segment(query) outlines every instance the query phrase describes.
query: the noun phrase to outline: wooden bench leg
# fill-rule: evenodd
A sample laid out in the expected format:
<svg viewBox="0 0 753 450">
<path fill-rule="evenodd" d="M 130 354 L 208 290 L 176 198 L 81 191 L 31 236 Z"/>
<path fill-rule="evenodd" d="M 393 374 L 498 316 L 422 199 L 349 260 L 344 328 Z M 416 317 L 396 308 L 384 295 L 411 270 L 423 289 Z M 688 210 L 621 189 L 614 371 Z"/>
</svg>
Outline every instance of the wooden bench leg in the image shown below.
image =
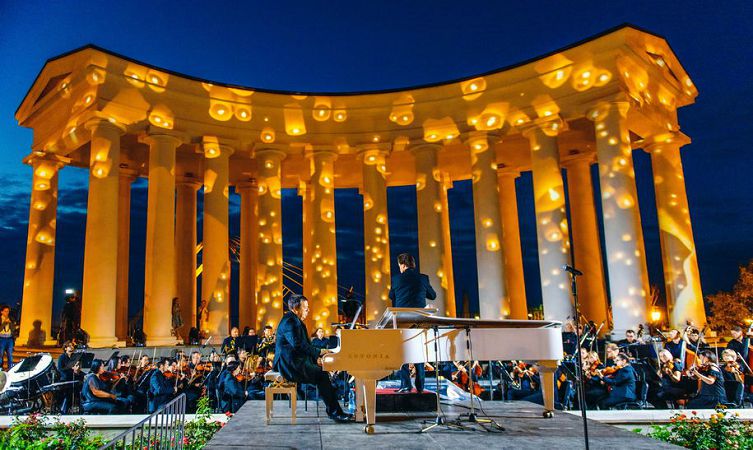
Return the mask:
<svg viewBox="0 0 753 450">
<path fill-rule="evenodd" d="M 273 394 L 271 390 L 272 389 L 266 388 L 265 390 L 266 412 L 266 421 L 267 425 L 269 425 L 271 421 L 273 404 Z"/>
<path fill-rule="evenodd" d="M 291 404 L 291 414 L 292 412 L 291 424 L 295 425 L 296 423 L 296 417 L 297 399 L 297 395 L 296 388 L 292 388 L 290 392 Z"/>
</svg>

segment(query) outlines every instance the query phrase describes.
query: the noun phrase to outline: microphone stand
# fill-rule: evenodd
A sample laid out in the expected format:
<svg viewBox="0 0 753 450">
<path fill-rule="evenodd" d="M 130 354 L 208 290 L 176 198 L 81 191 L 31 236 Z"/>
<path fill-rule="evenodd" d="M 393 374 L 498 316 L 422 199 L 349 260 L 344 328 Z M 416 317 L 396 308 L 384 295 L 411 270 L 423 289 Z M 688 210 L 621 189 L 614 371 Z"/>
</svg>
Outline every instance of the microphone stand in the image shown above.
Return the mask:
<svg viewBox="0 0 753 450">
<path fill-rule="evenodd" d="M 589 443 L 587 417 L 583 381 L 583 370 L 581 353 L 580 348 L 576 348 L 576 377 L 578 398 L 583 424 L 585 447 L 586 450 L 590 450 Z M 576 277 L 582 273 L 574 269 L 568 271 L 566 266 L 565 270 L 570 274 L 571 280 L 571 293 L 573 298 L 576 324 L 579 324 L 580 313 L 579 308 Z M 576 325 L 575 329 L 576 337 L 576 341 L 580 342 L 580 328 Z"/>
</svg>

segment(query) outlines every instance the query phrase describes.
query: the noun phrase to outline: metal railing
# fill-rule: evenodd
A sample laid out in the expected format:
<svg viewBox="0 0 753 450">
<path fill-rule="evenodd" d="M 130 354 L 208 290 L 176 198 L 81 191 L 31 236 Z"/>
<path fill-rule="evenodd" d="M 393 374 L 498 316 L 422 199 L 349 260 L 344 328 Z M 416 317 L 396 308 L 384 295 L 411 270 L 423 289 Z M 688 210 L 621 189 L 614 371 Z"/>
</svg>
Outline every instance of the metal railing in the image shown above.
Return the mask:
<svg viewBox="0 0 753 450">
<path fill-rule="evenodd" d="M 99 450 L 110 449 L 118 450 L 125 449 L 154 449 L 158 450 L 171 449 L 182 449 L 183 445 L 186 405 L 186 397 L 184 393 L 162 406 L 156 411 L 131 428 L 115 437 L 107 444 L 99 448 Z"/>
</svg>

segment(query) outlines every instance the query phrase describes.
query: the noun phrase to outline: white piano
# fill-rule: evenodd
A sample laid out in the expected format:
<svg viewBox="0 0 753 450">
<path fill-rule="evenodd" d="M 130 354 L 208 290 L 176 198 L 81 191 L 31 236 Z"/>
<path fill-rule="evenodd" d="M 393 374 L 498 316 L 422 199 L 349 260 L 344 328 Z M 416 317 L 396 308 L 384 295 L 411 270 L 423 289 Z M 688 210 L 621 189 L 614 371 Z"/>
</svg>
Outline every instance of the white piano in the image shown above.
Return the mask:
<svg viewBox="0 0 753 450">
<path fill-rule="evenodd" d="M 526 320 L 478 320 L 435 316 L 437 309 L 387 308 L 374 329 L 344 329 L 339 332 L 340 346 L 323 357 L 323 368 L 327 371 L 346 371 L 356 378 L 356 421 L 366 422 L 364 432 L 373 433 L 376 416 L 376 381 L 389 375 L 406 363 L 433 363 L 437 361 L 500 360 L 518 360 L 537 361 L 540 369 L 544 402 L 544 417 L 551 417 L 554 406 L 554 373 L 563 354 L 561 322 Z M 470 330 L 472 356 L 467 348 L 467 330 Z M 434 332 L 437 331 L 438 359 L 435 354 Z"/>
</svg>

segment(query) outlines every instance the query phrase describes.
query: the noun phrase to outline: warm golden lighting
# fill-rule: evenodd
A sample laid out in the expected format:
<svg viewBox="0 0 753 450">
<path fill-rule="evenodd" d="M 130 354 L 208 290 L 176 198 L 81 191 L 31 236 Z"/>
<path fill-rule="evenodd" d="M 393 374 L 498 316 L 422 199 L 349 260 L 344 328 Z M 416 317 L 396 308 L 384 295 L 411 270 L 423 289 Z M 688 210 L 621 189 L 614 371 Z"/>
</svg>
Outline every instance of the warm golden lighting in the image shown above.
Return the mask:
<svg viewBox="0 0 753 450">
<path fill-rule="evenodd" d="M 306 133 L 306 128 L 304 120 L 303 113 L 301 106 L 297 104 L 287 104 L 284 109 L 285 127 L 287 135 L 298 136 Z"/>
<path fill-rule="evenodd" d="M 329 119 L 331 115 L 331 101 L 329 97 L 318 96 L 314 98 L 314 106 L 312 111 L 312 115 L 315 120 L 320 121 L 325 121 Z"/>
<path fill-rule="evenodd" d="M 266 143 L 273 143 L 275 140 L 275 132 L 273 128 L 269 127 L 266 127 L 262 129 L 260 136 L 262 141 Z"/>
<path fill-rule="evenodd" d="M 484 77 L 480 77 L 472 79 L 460 83 L 461 90 L 463 94 L 463 99 L 467 101 L 471 101 L 476 99 L 480 97 L 486 89 L 487 85 L 486 81 Z"/>
</svg>

